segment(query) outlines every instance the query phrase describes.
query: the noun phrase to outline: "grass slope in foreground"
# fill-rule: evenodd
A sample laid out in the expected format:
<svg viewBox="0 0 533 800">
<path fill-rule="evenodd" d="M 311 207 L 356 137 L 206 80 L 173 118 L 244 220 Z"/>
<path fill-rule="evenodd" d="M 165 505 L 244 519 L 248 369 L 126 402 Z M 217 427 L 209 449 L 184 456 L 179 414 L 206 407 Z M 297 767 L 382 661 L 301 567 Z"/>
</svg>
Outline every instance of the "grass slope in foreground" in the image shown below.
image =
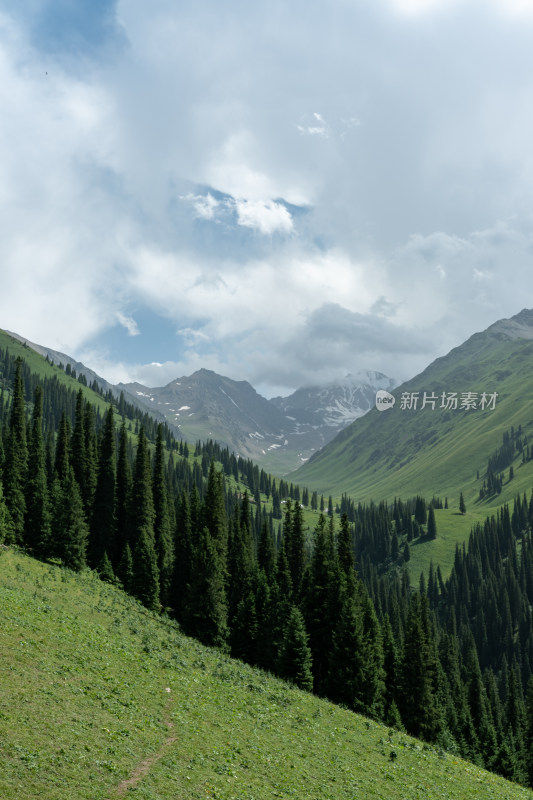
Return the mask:
<svg viewBox="0 0 533 800">
<path fill-rule="evenodd" d="M 303 692 L 182 636 L 170 621 L 153 616 L 121 592 L 101 582 L 90 572 L 78 575 L 52 565 L 44 565 L 9 549 L 0 553 L 1 654 L 0 671 L 0 796 L 5 800 L 17 798 L 109 800 L 128 796 L 153 800 L 200 798 L 255 800 L 277 797 L 312 798 L 381 798 L 388 800 L 468 800 L 472 798 L 520 800 L 532 794 L 449 754 L 440 753 L 409 738 Z"/>
</svg>

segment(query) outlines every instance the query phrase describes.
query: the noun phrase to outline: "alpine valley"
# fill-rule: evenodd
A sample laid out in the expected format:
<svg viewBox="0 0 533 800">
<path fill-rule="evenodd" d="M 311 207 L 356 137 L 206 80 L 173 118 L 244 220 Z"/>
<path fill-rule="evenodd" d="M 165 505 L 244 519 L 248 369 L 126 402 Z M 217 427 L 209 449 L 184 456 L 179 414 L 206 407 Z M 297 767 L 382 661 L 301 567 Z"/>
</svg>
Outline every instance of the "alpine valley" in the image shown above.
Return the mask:
<svg viewBox="0 0 533 800">
<path fill-rule="evenodd" d="M 400 387 L 378 373 L 357 374 L 329 387 L 299 390 L 288 398 L 264 399 L 249 385 L 202 370 L 155 390 L 137 384 L 113 386 L 70 357 L 0 331 L 0 600 L 2 607 L 0 678 L 0 794 L 3 798 L 72 796 L 94 800 L 125 797 L 130 790 L 145 798 L 329 797 L 448 798 L 492 797 L 507 800 L 531 795 L 516 784 L 533 787 L 533 311 L 525 310 L 478 333 Z M 303 463 L 288 479 L 280 475 L 290 461 Z M 387 396 L 386 411 L 374 407 L 378 388 Z M 277 464 L 276 475 L 257 462 Z"/>
</svg>

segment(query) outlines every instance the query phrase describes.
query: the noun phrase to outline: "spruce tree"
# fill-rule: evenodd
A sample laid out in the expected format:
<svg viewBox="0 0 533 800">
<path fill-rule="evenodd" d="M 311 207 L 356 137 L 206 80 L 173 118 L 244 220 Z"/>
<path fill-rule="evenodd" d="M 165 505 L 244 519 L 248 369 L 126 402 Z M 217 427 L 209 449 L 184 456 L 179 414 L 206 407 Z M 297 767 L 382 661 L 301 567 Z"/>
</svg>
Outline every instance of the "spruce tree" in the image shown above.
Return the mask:
<svg viewBox="0 0 533 800">
<path fill-rule="evenodd" d="M 143 425 L 139 432 L 135 466 L 135 470 L 130 505 L 130 513 L 132 537 L 131 545 L 133 564 L 133 594 L 150 608 L 155 609 L 159 604 L 159 573 L 155 548 L 154 527 L 155 516 L 152 491 L 152 478 L 146 439 Z"/>
<path fill-rule="evenodd" d="M 85 455 L 85 472 L 82 485 L 80 486 L 82 493 L 82 497 L 86 511 L 87 518 L 90 519 L 97 481 L 97 452 L 98 450 L 97 443 L 95 413 L 95 409 L 93 405 L 87 402 L 84 409 Z"/>
<path fill-rule="evenodd" d="M 185 600 L 192 574 L 193 538 L 191 511 L 188 492 L 183 491 L 180 499 L 177 504 L 175 533 L 174 538 L 174 566 L 172 580 L 172 588 L 170 604 L 178 621 L 183 624 L 184 616 Z"/>
<path fill-rule="evenodd" d="M 325 517 L 321 513 L 315 532 L 315 545 L 310 565 L 306 591 L 303 603 L 305 621 L 313 663 L 314 689 L 316 693 L 324 694 L 326 689 L 333 630 L 332 621 L 338 619 L 341 607 L 340 593 L 342 585 L 332 532 L 326 524 Z"/>
<path fill-rule="evenodd" d="M 133 559 L 130 547 L 128 543 L 126 543 L 115 574 L 117 574 L 126 592 L 133 593 L 134 578 L 133 569 Z"/>
<path fill-rule="evenodd" d="M 437 535 L 437 528 L 435 519 L 435 515 L 433 505 L 430 505 L 429 508 L 427 524 L 427 534 L 429 539 L 432 540 L 436 539 Z"/>
<path fill-rule="evenodd" d="M 529 785 L 533 787 L 533 676 L 530 676 L 528 684 L 525 711 L 525 724 L 524 743 L 526 756 L 525 763 L 525 767 L 528 777 Z"/>
<path fill-rule="evenodd" d="M 278 669 L 280 675 L 302 689 L 311 691 L 313 685 L 312 668 L 312 658 L 304 622 L 301 612 L 293 605 L 290 611 L 280 651 Z"/>
<path fill-rule="evenodd" d="M 159 610 L 159 575 L 153 537 L 153 532 L 145 526 L 138 530 L 132 555 L 132 572 L 131 593 L 148 608 L 155 611 Z"/>
<path fill-rule="evenodd" d="M 153 496 L 155 517 L 154 524 L 155 547 L 159 572 L 161 602 L 164 607 L 169 606 L 171 599 L 174 555 L 168 504 L 166 478 L 163 451 L 163 424 L 158 424 L 153 470 Z"/>
<path fill-rule="evenodd" d="M 267 523 L 265 520 L 261 526 L 260 538 L 258 548 L 257 559 L 259 568 L 264 570 L 267 580 L 270 581 L 274 578 L 276 569 L 276 554 L 273 539 L 268 528 Z"/>
<path fill-rule="evenodd" d="M 490 719 L 490 715 L 474 640 L 470 638 L 467 645 L 467 651 L 465 661 L 465 676 L 461 690 L 465 694 L 468 707 L 467 712 L 458 718 L 458 730 L 463 742 L 462 749 L 465 755 L 473 760 L 477 760 L 480 765 L 490 766 L 493 759 L 496 747 L 496 740 Z M 453 676 L 448 668 L 449 678 Z M 452 690 L 454 685 L 450 680 Z"/>
<path fill-rule="evenodd" d="M 19 356 L 16 361 L 9 431 L 4 466 L 4 485 L 5 501 L 10 514 L 11 522 L 8 543 L 22 544 L 24 540 L 24 525 L 26 508 L 25 487 L 27 476 L 28 459 L 24 397 L 24 386 L 22 374 L 22 360 Z"/>
<path fill-rule="evenodd" d="M 420 525 L 426 524 L 427 516 L 426 505 L 425 500 L 421 496 L 417 496 L 415 504 L 415 521 Z"/>
<path fill-rule="evenodd" d="M 227 605 L 224 582 L 224 571 L 216 542 L 207 527 L 203 526 L 194 543 L 190 584 L 188 588 L 184 617 L 186 631 L 208 646 L 225 647 L 228 634 L 227 621 Z"/>
<path fill-rule="evenodd" d="M 394 636 L 390 620 L 387 614 L 382 623 L 383 647 L 383 665 L 385 673 L 384 710 L 384 719 L 385 723 L 399 730 L 403 730 L 403 726 L 397 703 L 400 675 L 400 662 L 397 645 Z"/>
<path fill-rule="evenodd" d="M 225 570 L 227 554 L 228 534 L 227 516 L 226 513 L 224 491 L 224 479 L 222 473 L 217 471 L 213 460 L 211 463 L 209 469 L 206 489 L 202 512 L 203 526 L 207 526 L 212 538 L 216 544 L 222 569 Z"/>
<path fill-rule="evenodd" d="M 347 513 L 343 513 L 341 516 L 340 528 L 338 536 L 337 547 L 339 565 L 346 578 L 353 579 L 354 563 L 354 555 L 351 535 Z"/>
<path fill-rule="evenodd" d="M 81 570 L 86 564 L 86 554 L 88 535 L 88 527 L 86 522 L 81 494 L 74 473 L 73 468 L 69 466 L 67 475 L 63 481 L 56 479 L 53 495 L 53 515 L 52 519 L 53 537 L 53 547 L 52 554 L 60 558 L 64 565 L 76 571 Z"/>
<path fill-rule="evenodd" d="M 123 420 L 119 437 L 119 448 L 116 469 L 115 503 L 114 520 L 114 547 L 109 554 L 114 568 L 123 582 L 124 578 L 119 567 L 126 546 L 130 541 L 130 501 L 132 485 L 132 477 L 127 452 L 127 436 L 125 423 Z"/>
<path fill-rule="evenodd" d="M 259 667 L 272 673 L 275 672 L 277 659 L 276 640 L 276 599 L 277 585 L 274 577 L 268 580 L 265 571 L 261 569 L 258 574 L 255 592 L 255 607 L 257 622 L 257 634 L 255 644 L 255 662 Z"/>
<path fill-rule="evenodd" d="M 291 609 L 292 585 L 290 571 L 284 546 L 280 546 L 278 553 L 275 582 L 271 583 L 272 599 L 274 610 L 274 634 L 273 645 L 275 653 L 279 654 L 282 644 Z"/>
<path fill-rule="evenodd" d="M 240 601 L 234 615 L 230 631 L 230 644 L 232 656 L 251 664 L 256 664 L 256 647 L 258 635 L 258 622 L 256 604 L 254 592 L 250 589 L 247 593 Z"/>
<path fill-rule="evenodd" d="M 361 607 L 363 620 L 363 630 L 365 642 L 365 661 L 366 677 L 363 694 L 363 699 L 369 715 L 377 719 L 382 718 L 384 706 L 385 686 L 384 658 L 382 633 L 373 603 L 363 585 L 359 583 L 359 602 Z"/>
<path fill-rule="evenodd" d="M 6 541 L 10 541 L 12 537 L 12 529 L 10 516 L 5 501 L 3 491 L 2 481 L 0 479 L 0 545 Z"/>
<path fill-rule="evenodd" d="M 70 463 L 73 468 L 75 477 L 80 488 L 84 486 L 87 473 L 87 459 L 86 448 L 85 425 L 85 403 L 82 389 L 79 389 L 76 398 L 76 402 L 75 421 L 70 444 Z"/>
<path fill-rule="evenodd" d="M 66 480 L 68 476 L 70 465 L 70 430 L 65 411 L 63 410 L 60 421 L 58 430 L 56 447 L 55 451 L 54 468 L 54 475 L 58 478 L 60 482 Z"/>
<path fill-rule="evenodd" d="M 246 491 L 240 505 L 235 507 L 235 517 L 232 522 L 227 565 L 228 575 L 228 587 L 229 627 L 233 628 L 233 622 L 236 615 L 238 606 L 245 600 L 249 601 L 248 595 L 250 591 L 253 565 L 253 543 L 250 528 L 249 503 Z"/>
<path fill-rule="evenodd" d="M 440 729 L 440 716 L 436 698 L 435 685 L 435 667 L 432 649 L 433 643 L 429 640 L 427 628 L 424 622 L 424 604 L 427 600 L 414 593 L 410 604 L 405 634 L 401 671 L 401 678 L 399 698 L 399 710 L 406 729 L 410 734 L 429 741 L 435 741 Z"/>
<path fill-rule="evenodd" d="M 112 566 L 106 552 L 104 552 L 103 556 L 100 562 L 97 567 L 97 571 L 99 575 L 101 580 L 110 583 L 115 583 L 116 581 Z"/>
<path fill-rule="evenodd" d="M 90 566 L 95 567 L 101 563 L 104 554 L 115 553 L 114 533 L 115 529 L 115 439 L 113 409 L 110 405 L 105 416 L 103 434 L 100 449 L 97 480 L 91 519 L 88 559 Z"/>
<path fill-rule="evenodd" d="M 362 612 L 356 603 L 354 596 L 350 595 L 345 597 L 342 609 L 334 628 L 332 639 L 332 646 L 329 654 L 329 670 L 327 686 L 327 694 L 334 702 L 341 703 L 352 709 L 361 713 L 368 713 L 363 695 L 363 690 L 366 674 L 365 649 Z"/>
<path fill-rule="evenodd" d="M 283 530 L 284 542 L 291 579 L 293 596 L 292 594 L 293 602 L 299 602 L 301 592 L 305 561 L 305 553 L 304 548 L 305 540 L 303 526 L 303 513 L 298 503 L 292 506 L 290 501 L 287 501 L 286 510 Z"/>
<path fill-rule="evenodd" d="M 43 393 L 42 388 L 39 384 L 35 389 L 32 423 L 32 431 L 29 450 L 28 471 L 26 490 L 25 544 L 37 557 L 43 557 L 46 553 L 51 533 L 51 512 L 46 474 L 45 455 L 42 430 Z"/>
</svg>

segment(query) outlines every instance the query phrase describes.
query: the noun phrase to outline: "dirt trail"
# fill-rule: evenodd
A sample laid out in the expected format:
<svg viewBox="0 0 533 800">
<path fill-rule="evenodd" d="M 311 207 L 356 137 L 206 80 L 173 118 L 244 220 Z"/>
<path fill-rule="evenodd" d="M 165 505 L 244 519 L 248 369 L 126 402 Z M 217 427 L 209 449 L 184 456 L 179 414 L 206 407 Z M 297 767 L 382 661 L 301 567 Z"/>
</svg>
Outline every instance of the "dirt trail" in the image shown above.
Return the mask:
<svg viewBox="0 0 533 800">
<path fill-rule="evenodd" d="M 132 772 L 129 778 L 122 781 L 115 790 L 114 796 L 119 798 L 124 797 L 128 789 L 136 787 L 140 780 L 149 772 L 153 765 L 161 759 L 172 744 L 176 742 L 178 737 L 169 734 L 158 751 L 138 764 Z M 169 696 L 165 711 L 165 724 L 170 732 L 173 728 L 173 723 L 169 720 L 172 697 L 169 693 Z M 166 689 L 166 691 L 170 693 L 170 689 Z"/>
</svg>

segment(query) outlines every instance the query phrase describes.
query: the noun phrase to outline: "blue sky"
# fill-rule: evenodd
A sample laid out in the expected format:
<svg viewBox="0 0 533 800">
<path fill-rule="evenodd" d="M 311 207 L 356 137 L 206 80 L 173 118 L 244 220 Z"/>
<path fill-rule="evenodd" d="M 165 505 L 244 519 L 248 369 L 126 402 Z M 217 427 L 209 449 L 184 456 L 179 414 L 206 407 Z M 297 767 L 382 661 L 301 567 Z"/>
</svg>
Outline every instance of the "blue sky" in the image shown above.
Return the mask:
<svg viewBox="0 0 533 800">
<path fill-rule="evenodd" d="M 173 2 L 43 0 L 5 1 L 0 6 L 0 203 L 2 216 L 0 326 L 79 358 L 108 379 L 162 385 L 203 366 L 249 382 L 268 396 L 331 380 L 362 369 L 378 369 L 398 379 L 406 379 L 476 331 L 533 304 L 531 279 L 533 252 L 533 0 L 301 0 Z"/>
</svg>

